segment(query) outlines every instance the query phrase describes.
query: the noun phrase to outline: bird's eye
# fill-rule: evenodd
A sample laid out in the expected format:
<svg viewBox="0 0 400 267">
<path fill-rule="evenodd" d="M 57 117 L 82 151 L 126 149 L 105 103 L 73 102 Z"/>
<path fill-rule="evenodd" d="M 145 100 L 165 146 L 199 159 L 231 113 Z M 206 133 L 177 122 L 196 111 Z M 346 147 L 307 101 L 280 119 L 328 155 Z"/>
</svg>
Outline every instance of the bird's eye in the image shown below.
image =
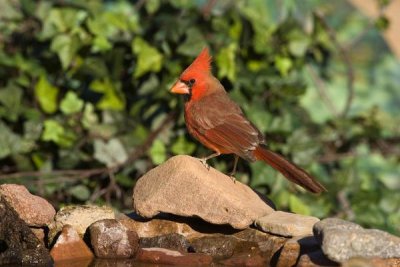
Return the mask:
<svg viewBox="0 0 400 267">
<path fill-rule="evenodd" d="M 190 79 L 189 82 L 190 85 L 193 85 L 194 84 L 196 80 L 194 79 Z"/>
</svg>

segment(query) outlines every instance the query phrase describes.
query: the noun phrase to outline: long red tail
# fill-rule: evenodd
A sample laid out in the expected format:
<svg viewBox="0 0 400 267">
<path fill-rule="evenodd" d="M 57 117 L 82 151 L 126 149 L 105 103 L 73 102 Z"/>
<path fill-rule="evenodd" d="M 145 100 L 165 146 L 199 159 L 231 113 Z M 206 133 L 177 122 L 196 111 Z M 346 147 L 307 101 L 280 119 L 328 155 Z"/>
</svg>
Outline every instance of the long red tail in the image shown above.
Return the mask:
<svg viewBox="0 0 400 267">
<path fill-rule="evenodd" d="M 266 147 L 258 146 L 254 152 L 255 159 L 261 160 L 265 162 L 281 173 L 289 180 L 301 186 L 311 192 L 316 193 L 327 191 L 324 186 L 317 181 L 310 175 L 305 171 L 299 167 L 289 161 L 282 156 L 267 149 Z"/>
</svg>

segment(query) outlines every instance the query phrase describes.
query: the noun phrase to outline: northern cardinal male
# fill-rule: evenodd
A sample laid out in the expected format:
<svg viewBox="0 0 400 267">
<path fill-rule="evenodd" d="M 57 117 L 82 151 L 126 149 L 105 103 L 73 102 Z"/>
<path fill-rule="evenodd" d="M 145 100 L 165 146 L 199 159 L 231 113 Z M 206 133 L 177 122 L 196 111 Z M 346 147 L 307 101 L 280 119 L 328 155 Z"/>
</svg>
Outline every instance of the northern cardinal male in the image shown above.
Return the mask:
<svg viewBox="0 0 400 267">
<path fill-rule="evenodd" d="M 238 156 L 251 162 L 258 160 L 262 160 L 284 175 L 288 179 L 314 193 L 319 193 L 327 190 L 309 174 L 277 153 L 271 151 L 264 146 L 265 141 L 263 136 L 259 130 L 246 118 L 238 105 L 230 99 L 222 84 L 211 74 L 211 58 L 207 48 L 204 48 L 198 56 L 188 68 L 180 75 L 179 79 L 172 87 L 171 92 L 186 95 L 185 112 L 185 120 L 189 133 L 207 147 L 216 152 L 211 155 L 200 160 L 206 165 L 206 160 L 217 156 L 221 154 L 235 154 L 235 160 L 233 173 L 235 173 Z"/>
</svg>

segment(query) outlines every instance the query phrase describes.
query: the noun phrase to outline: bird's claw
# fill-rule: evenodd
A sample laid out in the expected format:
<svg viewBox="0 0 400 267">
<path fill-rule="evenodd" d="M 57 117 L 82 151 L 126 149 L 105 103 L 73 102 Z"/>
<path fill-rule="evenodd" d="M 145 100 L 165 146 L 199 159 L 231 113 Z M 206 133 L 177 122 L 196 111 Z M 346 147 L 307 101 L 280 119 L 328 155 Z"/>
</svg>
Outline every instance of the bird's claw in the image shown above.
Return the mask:
<svg viewBox="0 0 400 267">
<path fill-rule="evenodd" d="M 211 169 L 210 168 L 210 165 L 207 164 L 206 159 L 202 158 L 203 159 L 199 159 L 200 161 L 207 170 Z"/>
<path fill-rule="evenodd" d="M 232 180 L 235 184 L 236 182 L 236 178 L 235 178 L 233 173 L 232 173 L 230 174 L 229 175 L 229 176 Z"/>
</svg>

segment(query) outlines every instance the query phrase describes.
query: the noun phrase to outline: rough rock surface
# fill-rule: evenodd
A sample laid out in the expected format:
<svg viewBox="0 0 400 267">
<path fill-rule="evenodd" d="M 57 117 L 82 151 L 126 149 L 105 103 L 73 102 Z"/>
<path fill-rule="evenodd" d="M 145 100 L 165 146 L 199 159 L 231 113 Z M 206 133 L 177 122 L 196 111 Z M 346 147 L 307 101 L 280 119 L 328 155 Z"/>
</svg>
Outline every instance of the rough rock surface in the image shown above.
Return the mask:
<svg viewBox="0 0 400 267">
<path fill-rule="evenodd" d="M 163 235 L 154 237 L 146 238 L 141 238 L 140 241 L 140 247 L 142 248 L 146 248 L 157 247 L 162 248 L 179 251 L 180 252 L 188 252 L 190 245 L 189 243 L 183 235 L 173 233 L 171 234 Z"/>
<path fill-rule="evenodd" d="M 255 225 L 260 229 L 266 232 L 272 233 L 278 235 L 290 237 L 293 236 L 298 236 L 313 235 L 313 227 L 315 223 L 319 221 L 319 219 L 315 217 L 297 214 L 280 211 L 276 211 L 272 213 L 260 218 L 255 221 Z"/>
<path fill-rule="evenodd" d="M 228 224 L 237 229 L 243 229 L 250 225 L 257 219 L 273 212 L 273 208 L 269 206 L 249 187 L 237 181 L 233 182 L 231 178 L 212 168 L 206 168 L 198 159 L 187 156 L 175 156 L 159 166 L 153 169 L 139 179 L 135 186 L 133 196 L 134 210 L 140 215 L 147 218 L 153 217 L 161 212 L 173 214 L 186 217 L 197 216 L 208 222 L 215 224 Z"/>
<path fill-rule="evenodd" d="M 342 263 L 342 267 L 399 267 L 400 265 L 400 258 L 380 259 L 382 258 L 361 258 L 355 257 L 357 258 L 352 258 L 347 261 Z"/>
<path fill-rule="evenodd" d="M 182 221 L 173 220 L 178 218 L 172 218 L 172 216 L 168 216 L 167 218 L 162 218 L 144 219 L 135 214 L 129 214 L 126 218 L 119 221 L 127 221 L 131 224 L 138 234 L 140 238 L 147 238 L 154 237 L 162 235 L 175 234 L 179 234 L 188 238 L 197 237 L 203 235 L 192 228 L 189 224 L 187 220 L 185 222 L 181 220 Z"/>
<path fill-rule="evenodd" d="M 385 258 L 400 258 L 400 238 L 380 230 L 372 229 L 365 229 L 358 225 L 357 224 L 334 218 L 328 218 L 319 222 L 314 225 L 314 234 L 321 245 L 323 251 L 326 256 L 333 261 L 342 262 L 353 257 L 365 257 L 370 258 L 374 257 Z"/>
<path fill-rule="evenodd" d="M 183 253 L 176 251 L 166 249 L 162 248 L 143 248 L 138 251 L 136 258 L 137 260 L 142 262 L 158 264 L 174 265 L 187 266 L 209 266 L 212 262 L 212 257 L 208 255 L 196 253 Z"/>
<path fill-rule="evenodd" d="M 0 195 L 0 265 L 7 265 L 11 266 L 20 265 L 31 265 L 35 264 L 43 266 L 52 266 L 52 260 L 50 254 L 43 244 L 36 237 L 23 220 L 19 217 L 17 213 L 8 203 L 3 196 Z"/>
<path fill-rule="evenodd" d="M 106 219 L 114 219 L 115 217 L 114 211 L 109 207 L 104 206 L 102 207 L 91 205 L 80 205 L 78 206 L 67 206 L 60 209 L 57 213 L 55 217 L 55 221 L 48 227 L 50 228 L 49 237 L 50 241 L 60 232 L 64 225 L 71 225 L 78 233 L 82 238 L 85 233 L 87 228 L 93 223 L 99 220 Z"/>
<path fill-rule="evenodd" d="M 73 227 L 69 225 L 64 225 L 64 226 L 56 242 L 50 252 L 53 259 L 58 266 L 57 262 L 69 260 L 73 261 L 81 259 L 92 259 L 94 256 L 92 252 Z"/>
<path fill-rule="evenodd" d="M 136 232 L 120 222 L 114 219 L 104 219 L 94 223 L 89 227 L 91 243 L 96 256 L 100 258 L 129 258 L 134 257 L 136 253 L 139 246 L 139 240 L 138 236 Z"/>
<path fill-rule="evenodd" d="M 258 242 L 259 249 L 263 252 L 263 255 L 266 259 L 268 263 L 274 263 L 270 265 L 276 265 L 278 259 L 277 258 L 287 239 L 283 237 L 270 235 L 267 240 Z"/>
<path fill-rule="evenodd" d="M 251 253 L 242 253 L 233 255 L 231 258 L 224 260 L 218 262 L 224 266 L 270 266 L 266 264 L 266 259 L 263 257 L 258 253 L 253 253 L 249 252 Z"/>
<path fill-rule="evenodd" d="M 278 267 L 295 266 L 298 259 L 302 254 L 309 253 L 320 250 L 319 244 L 318 243 L 313 236 L 308 236 L 304 237 L 298 237 L 290 239 L 285 243 L 280 253 L 278 261 L 276 266 Z"/>
<path fill-rule="evenodd" d="M 41 228 L 34 228 L 30 227 L 31 230 L 35 235 L 39 241 L 45 245 L 46 245 L 46 238 L 45 229 Z"/>
<path fill-rule="evenodd" d="M 21 185 L 13 184 L 4 184 L 0 186 L 0 195 L 3 195 L 7 201 L 24 221 L 30 226 L 40 227 L 45 226 L 49 224 L 53 221 L 54 216 L 56 212 L 53 206 L 46 200 L 38 196 L 33 195 L 27 190 L 25 186 Z"/>
<path fill-rule="evenodd" d="M 191 244 L 195 252 L 199 253 L 203 253 L 211 256 L 217 259 L 227 258 L 232 256 L 235 248 L 238 242 L 238 239 L 234 237 L 221 235 L 216 235 L 214 236 L 208 236 L 199 238 L 192 241 Z"/>
</svg>

